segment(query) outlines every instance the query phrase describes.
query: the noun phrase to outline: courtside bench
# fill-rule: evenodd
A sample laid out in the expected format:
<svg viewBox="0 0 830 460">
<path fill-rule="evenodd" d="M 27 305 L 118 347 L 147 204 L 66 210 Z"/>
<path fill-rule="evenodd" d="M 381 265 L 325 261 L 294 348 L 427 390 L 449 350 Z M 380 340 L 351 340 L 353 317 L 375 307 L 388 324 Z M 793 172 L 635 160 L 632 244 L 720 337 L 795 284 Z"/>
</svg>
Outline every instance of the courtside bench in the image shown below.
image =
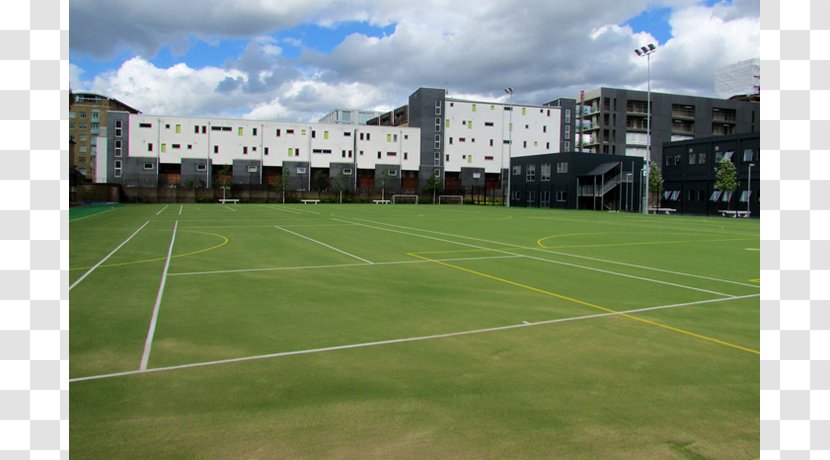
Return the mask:
<svg viewBox="0 0 830 460">
<path fill-rule="evenodd" d="M 748 217 L 748 213 L 747 211 L 725 210 L 718 210 L 718 214 L 719 213 L 724 217 Z"/>
<path fill-rule="evenodd" d="M 238 204 L 239 200 L 240 199 L 230 198 L 223 198 L 218 200 L 220 203 L 225 204 L 227 203 Z"/>
<path fill-rule="evenodd" d="M 650 207 L 648 212 L 651 212 L 655 214 L 659 213 L 663 213 L 667 215 L 668 215 L 677 211 L 676 209 L 672 208 L 654 207 Z"/>
<path fill-rule="evenodd" d="M 373 200 L 373 203 L 376 204 L 390 204 L 390 200 Z"/>
<path fill-rule="evenodd" d="M 319 204 L 320 200 L 318 199 L 305 199 L 301 200 L 303 204 Z"/>
</svg>

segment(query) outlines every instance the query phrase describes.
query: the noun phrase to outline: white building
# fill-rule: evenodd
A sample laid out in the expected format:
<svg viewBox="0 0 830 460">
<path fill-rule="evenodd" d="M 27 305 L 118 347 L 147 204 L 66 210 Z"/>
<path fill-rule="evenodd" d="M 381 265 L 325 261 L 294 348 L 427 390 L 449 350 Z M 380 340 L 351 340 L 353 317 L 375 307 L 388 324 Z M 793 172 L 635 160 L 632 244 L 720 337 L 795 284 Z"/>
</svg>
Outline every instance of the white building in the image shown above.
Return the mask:
<svg viewBox="0 0 830 460">
<path fill-rule="evenodd" d="M 715 76 L 715 91 L 718 97 L 726 99 L 736 96 L 760 95 L 760 59 L 754 58 L 719 68 Z"/>
</svg>

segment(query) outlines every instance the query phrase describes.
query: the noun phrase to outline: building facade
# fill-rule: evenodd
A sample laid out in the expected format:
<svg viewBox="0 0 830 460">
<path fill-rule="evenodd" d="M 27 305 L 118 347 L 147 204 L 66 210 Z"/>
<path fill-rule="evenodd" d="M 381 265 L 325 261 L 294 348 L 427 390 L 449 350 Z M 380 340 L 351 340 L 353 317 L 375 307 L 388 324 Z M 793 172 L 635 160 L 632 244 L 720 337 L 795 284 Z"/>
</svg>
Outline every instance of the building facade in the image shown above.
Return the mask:
<svg viewBox="0 0 830 460">
<path fill-rule="evenodd" d="M 83 92 L 71 94 L 69 114 L 69 134 L 76 144 L 76 155 L 70 165 L 88 180 L 93 181 L 96 176 L 96 170 L 98 147 L 97 141 L 101 137 L 107 138 L 106 128 L 108 124 L 108 114 L 113 111 L 119 111 L 137 114 L 141 112 L 115 99 L 93 93 Z"/>
<path fill-rule="evenodd" d="M 751 217 L 760 217 L 760 133 L 748 133 L 725 136 L 719 136 L 667 143 L 663 145 L 664 159 L 662 173 L 664 184 L 660 200 L 661 206 L 675 208 L 679 213 L 690 214 L 721 215 L 723 210 L 749 211 Z M 715 189 L 716 171 L 717 165 L 722 159 L 726 159 L 735 165 L 738 184 L 738 189 L 732 193 Z"/>
<path fill-rule="evenodd" d="M 305 123 L 266 122 L 247 120 L 157 116 L 119 112 L 109 118 L 107 137 L 100 137 L 99 144 L 107 147 L 98 154 L 98 182 L 119 183 L 125 186 L 176 186 L 213 187 L 216 175 L 234 184 L 257 185 L 274 185 L 279 177 L 284 178 L 291 190 L 310 190 L 314 173 L 319 170 L 332 180 L 339 175 L 345 176 L 347 189 L 371 188 L 380 183 L 392 190 L 415 189 L 418 184 L 406 180 L 406 172 L 418 171 L 420 133 L 417 128 Z"/>
<path fill-rule="evenodd" d="M 639 157 L 602 154 L 593 154 L 573 152 L 549 153 L 514 158 L 511 169 L 510 206 L 549 208 L 603 210 L 612 211 L 642 212 L 643 159 Z"/>
<path fill-rule="evenodd" d="M 662 145 L 667 142 L 687 140 L 697 138 L 759 132 L 760 105 L 750 102 L 651 92 L 651 160 L 663 165 Z M 648 95 L 645 91 L 606 88 L 585 92 L 584 101 L 577 101 L 578 122 L 576 151 L 645 157 L 648 143 L 647 103 Z"/>
<path fill-rule="evenodd" d="M 349 109 L 335 109 L 319 119 L 317 123 L 326 124 L 338 124 L 365 125 L 370 120 L 379 116 L 383 112 Z"/>
</svg>

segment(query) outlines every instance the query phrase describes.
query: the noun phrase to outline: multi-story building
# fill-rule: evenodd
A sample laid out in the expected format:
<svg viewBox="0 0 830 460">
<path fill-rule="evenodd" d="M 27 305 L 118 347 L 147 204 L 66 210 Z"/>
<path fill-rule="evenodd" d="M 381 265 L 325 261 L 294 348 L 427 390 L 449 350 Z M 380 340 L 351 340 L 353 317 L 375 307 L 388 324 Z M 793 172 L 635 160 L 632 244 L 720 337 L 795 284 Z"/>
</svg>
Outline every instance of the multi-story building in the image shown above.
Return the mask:
<svg viewBox="0 0 830 460">
<path fill-rule="evenodd" d="M 662 168 L 662 176 L 664 181 L 663 192 L 660 197 L 661 206 L 677 209 L 679 213 L 692 214 L 720 215 L 722 210 L 730 210 L 749 211 L 750 216 L 755 217 L 759 216 L 760 206 L 760 133 L 751 133 L 702 138 L 663 144 L 664 160 Z M 738 189 L 733 192 L 715 189 L 717 164 L 724 159 L 730 161 L 735 165 Z"/>
<path fill-rule="evenodd" d="M 70 100 L 69 119 L 69 134 L 76 144 L 76 154 L 70 167 L 75 169 L 88 180 L 93 180 L 96 176 L 96 158 L 98 149 L 97 138 L 107 136 L 106 129 L 108 122 L 108 114 L 112 111 L 124 111 L 135 114 L 140 112 L 118 100 L 97 94 L 85 92 L 73 93 Z"/>
<path fill-rule="evenodd" d="M 661 164 L 663 159 L 662 145 L 667 142 L 706 137 L 758 132 L 760 111 L 758 105 L 748 102 L 651 92 L 651 160 Z M 578 121 L 576 151 L 645 157 L 648 143 L 647 102 L 647 91 L 601 88 L 584 94 L 584 101 L 577 101 Z"/>
<path fill-rule="evenodd" d="M 760 59 L 754 58 L 719 68 L 715 76 L 715 92 L 718 97 L 725 98 L 738 98 L 759 102 L 760 94 Z"/>
<path fill-rule="evenodd" d="M 381 182 L 388 190 L 405 189 L 415 191 L 417 181 L 408 180 L 408 174 L 418 170 L 419 132 L 418 128 L 332 124 L 268 122 L 247 120 L 142 115 L 125 112 L 113 112 L 109 118 L 108 137 L 100 137 L 97 164 L 97 181 L 133 186 L 179 185 L 211 188 L 215 175 L 236 184 L 274 184 L 278 177 L 283 177 L 291 190 L 310 190 L 312 177 L 318 169 L 332 179 L 338 176 L 345 176 L 347 189 L 372 188 Z"/>
<path fill-rule="evenodd" d="M 562 152 L 519 157 L 514 159 L 511 170 L 510 206 L 550 208 L 579 209 L 642 212 L 643 159 L 639 157 L 603 154 L 589 154 L 573 152 Z"/>
<path fill-rule="evenodd" d="M 349 109 L 335 109 L 319 119 L 317 123 L 328 124 L 338 124 L 365 125 L 370 120 L 379 116 L 383 112 Z"/>
<path fill-rule="evenodd" d="M 488 101 L 479 101 L 449 97 L 444 89 L 420 88 L 411 95 L 408 104 L 368 122 L 373 125 L 376 120 L 382 125 L 404 125 L 420 128 L 420 147 L 419 180 L 421 187 L 430 175 L 442 176 L 445 189 L 458 191 L 472 188 L 499 189 L 512 158 L 560 150 L 562 108 L 552 106 L 513 104 Z"/>
</svg>

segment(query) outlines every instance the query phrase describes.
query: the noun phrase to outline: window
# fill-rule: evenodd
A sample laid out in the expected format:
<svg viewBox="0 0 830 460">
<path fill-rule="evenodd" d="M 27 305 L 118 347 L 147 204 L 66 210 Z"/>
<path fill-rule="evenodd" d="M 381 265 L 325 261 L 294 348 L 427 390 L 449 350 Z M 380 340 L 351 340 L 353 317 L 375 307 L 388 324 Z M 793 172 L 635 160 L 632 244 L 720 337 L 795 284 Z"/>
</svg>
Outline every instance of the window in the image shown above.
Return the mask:
<svg viewBox="0 0 830 460">
<path fill-rule="evenodd" d="M 116 120 L 115 123 L 115 137 L 122 137 L 123 133 L 123 122 L 120 120 Z"/>
<path fill-rule="evenodd" d="M 494 160 L 494 157 L 492 156 L 486 156 L 483 158 L 487 161 L 491 161 Z"/>
<path fill-rule="evenodd" d="M 674 157 L 670 155 L 667 155 L 665 158 L 665 166 L 674 166 Z"/>
<path fill-rule="evenodd" d="M 219 147 L 218 145 L 214 145 L 213 152 L 214 154 L 218 154 L 219 152 Z"/>
<path fill-rule="evenodd" d="M 269 147 L 264 147 L 264 155 L 269 155 Z"/>
<path fill-rule="evenodd" d="M 440 117 L 436 117 L 435 120 L 435 132 L 440 132 L 441 130 L 441 119 Z"/>
<path fill-rule="evenodd" d="M 324 139 L 327 140 L 329 139 L 329 131 L 324 131 Z"/>
<path fill-rule="evenodd" d="M 463 143 L 466 142 L 466 138 L 460 137 L 459 139 L 459 143 Z"/>
<path fill-rule="evenodd" d="M 408 152 L 404 152 L 404 160 L 408 160 Z"/>
<path fill-rule="evenodd" d="M 281 137 L 281 129 L 276 129 L 276 133 L 275 131 L 276 137 Z"/>
<path fill-rule="evenodd" d="M 568 171 L 568 163 L 566 162 L 558 162 L 556 167 L 557 171 L 555 172 L 560 173 L 567 173 Z"/>
<path fill-rule="evenodd" d="M 556 201 L 559 202 L 566 202 L 567 200 L 567 192 L 565 191 L 557 191 L 556 194 Z"/>
<path fill-rule="evenodd" d="M 152 128 L 152 124 L 150 123 L 139 123 L 139 127 L 142 128 Z M 82 113 L 83 115 L 83 112 Z"/>
<path fill-rule="evenodd" d="M 187 150 L 192 150 L 192 144 L 188 144 L 187 146 Z"/>
<path fill-rule="evenodd" d="M 485 122 L 484 125 L 486 127 L 493 127 L 494 125 L 494 123 L 492 122 Z"/>
<path fill-rule="evenodd" d="M 254 173 L 258 172 L 258 166 L 256 165 L 251 165 L 247 166 L 247 172 L 250 173 Z"/>
<path fill-rule="evenodd" d="M 79 114 L 80 118 L 85 119 L 87 117 L 87 113 L 85 112 L 79 112 Z"/>
<path fill-rule="evenodd" d="M 201 132 L 202 134 L 206 134 L 206 128 L 208 128 L 204 125 L 202 126 L 201 127 Z"/>
<path fill-rule="evenodd" d="M 489 146 L 492 146 L 490 147 L 494 146 L 494 139 L 490 139 L 489 142 Z"/>
<path fill-rule="evenodd" d="M 146 163 L 146 161 L 143 165 L 143 169 L 146 170 L 153 170 L 154 168 L 154 164 L 152 163 Z"/>
<path fill-rule="evenodd" d="M 743 161 L 745 162 L 749 162 L 754 161 L 754 153 L 752 149 L 745 149 L 743 155 Z"/>
<path fill-rule="evenodd" d="M 243 154 L 246 155 L 248 154 L 248 148 L 247 146 L 243 146 Z"/>
<path fill-rule="evenodd" d="M 705 164 L 706 162 L 706 153 L 702 152 L 699 152 L 698 155 L 698 164 Z"/>
<path fill-rule="evenodd" d="M 514 165 L 512 169 L 513 169 L 512 173 L 514 176 L 523 174 L 522 173 L 522 166 L 520 165 Z"/>
<path fill-rule="evenodd" d="M 86 153 L 87 151 L 87 147 L 85 146 L 80 146 L 78 150 L 80 154 L 81 153 Z"/>
<path fill-rule="evenodd" d="M 366 133 L 366 139 L 367 141 L 371 140 L 371 133 Z"/>
<path fill-rule="evenodd" d="M 535 202 L 535 191 L 531 191 L 533 190 L 529 191 L 528 190 L 527 199 L 527 204 L 528 206 L 532 206 Z"/>
<path fill-rule="evenodd" d="M 364 133 L 361 132 L 359 136 L 359 138 L 361 141 L 364 140 Z"/>
<path fill-rule="evenodd" d="M 387 152 L 386 155 L 388 157 L 396 157 L 397 155 L 397 153 L 395 152 Z"/>
<path fill-rule="evenodd" d="M 387 175 L 390 176 L 397 176 L 398 171 L 396 170 L 387 170 Z"/>
<path fill-rule="evenodd" d="M 721 196 L 722 195 L 722 191 L 716 190 L 714 191 L 713 191 L 710 197 L 710 201 L 712 201 L 717 202 Z"/>
<path fill-rule="evenodd" d="M 541 165 L 540 176 L 540 181 L 545 182 L 550 181 L 551 177 L 551 164 L 543 164 Z"/>
<path fill-rule="evenodd" d="M 243 136 L 243 127 L 238 127 L 238 136 Z"/>
<path fill-rule="evenodd" d="M 121 177 L 122 173 L 122 161 L 117 159 L 114 163 L 114 177 L 118 178 Z"/>
<path fill-rule="evenodd" d="M 526 114 L 526 107 L 522 107 L 522 115 L 525 116 Z"/>
<path fill-rule="evenodd" d="M 152 143 L 148 143 L 147 146 L 147 150 L 148 152 L 152 152 L 153 150 L 153 145 Z"/>
<path fill-rule="evenodd" d="M 565 123 L 570 123 L 571 121 L 571 111 L 570 109 L 566 109 L 565 112 Z"/>
<path fill-rule="evenodd" d="M 691 153 L 688 157 L 688 161 L 689 165 L 695 165 L 696 163 L 697 156 L 695 153 Z"/>
<path fill-rule="evenodd" d="M 564 151 L 570 151 L 571 148 L 570 143 L 569 141 L 565 141 L 564 144 Z M 548 150 L 549 148 L 549 143 L 546 143 L 546 146 Z"/>
<path fill-rule="evenodd" d="M 377 153 L 377 159 L 381 159 L 382 157 L 382 153 L 383 152 L 379 151 Z"/>
<path fill-rule="evenodd" d="M 474 102 L 471 107 L 472 107 L 472 112 L 476 112 L 477 105 Z"/>
<path fill-rule="evenodd" d="M 535 169 L 535 165 L 528 165 L 526 169 L 526 181 L 529 182 L 534 182 L 536 173 Z"/>
<path fill-rule="evenodd" d="M 199 134 L 199 126 L 194 126 L 194 132 L 195 134 Z"/>
<path fill-rule="evenodd" d="M 435 107 L 435 115 L 441 115 L 442 107 L 442 101 L 438 100 L 436 100 Z"/>
<path fill-rule="evenodd" d="M 353 173 L 353 169 L 349 168 L 346 168 L 342 170 L 343 175 L 352 175 Z"/>
<path fill-rule="evenodd" d="M 252 127 L 252 134 L 253 136 L 257 136 L 258 132 L 258 130 L 255 126 L 253 129 Z"/>
<path fill-rule="evenodd" d="M 171 148 L 174 149 L 181 149 L 181 144 L 171 144 Z"/>
<path fill-rule="evenodd" d="M 114 143 L 114 156 L 117 157 L 121 157 L 122 155 L 122 145 L 123 145 L 121 140 L 116 140 Z"/>
<path fill-rule="evenodd" d="M 453 137 L 449 137 L 448 140 L 449 144 L 452 145 L 453 143 Z"/>
<path fill-rule="evenodd" d="M 288 134 L 292 135 L 295 134 L 295 130 L 293 129 L 286 129 L 286 133 L 288 136 Z"/>
<path fill-rule="evenodd" d="M 306 168 L 304 167 L 297 167 L 296 169 L 296 173 L 299 174 L 306 174 Z"/>
<path fill-rule="evenodd" d="M 523 141 L 523 148 L 527 148 L 527 141 Z"/>
<path fill-rule="evenodd" d="M 175 131 L 177 134 L 181 133 L 181 124 L 176 124 Z"/>
<path fill-rule="evenodd" d="M 392 139 L 391 134 L 387 134 L 387 142 L 392 142 Z"/>
<path fill-rule="evenodd" d="M 195 165 L 195 168 L 197 172 L 206 172 L 207 169 L 205 164 L 200 163 Z"/>
<path fill-rule="evenodd" d="M 170 129 L 170 125 L 171 126 L 168 122 L 168 124 L 165 124 L 165 129 Z"/>
</svg>

